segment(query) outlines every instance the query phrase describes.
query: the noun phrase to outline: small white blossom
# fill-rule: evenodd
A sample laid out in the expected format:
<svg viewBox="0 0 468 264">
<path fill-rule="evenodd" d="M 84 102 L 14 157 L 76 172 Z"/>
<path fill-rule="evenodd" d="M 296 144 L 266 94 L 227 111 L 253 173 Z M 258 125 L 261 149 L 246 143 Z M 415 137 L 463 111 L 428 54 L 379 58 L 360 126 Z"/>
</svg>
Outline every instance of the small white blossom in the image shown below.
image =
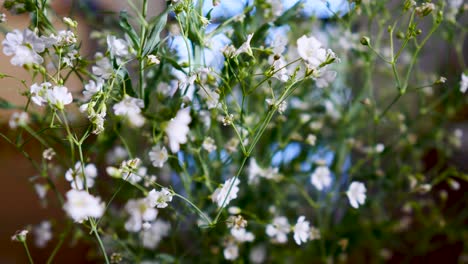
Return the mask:
<svg viewBox="0 0 468 264">
<path fill-rule="evenodd" d="M 202 145 L 203 149 L 204 149 L 209 153 L 216 150 L 217 148 L 217 147 L 213 138 L 209 137 L 206 137 L 203 142 Z"/>
<path fill-rule="evenodd" d="M 152 207 L 149 203 L 147 199 L 131 199 L 126 203 L 125 208 L 126 212 L 130 215 L 130 218 L 126 221 L 125 225 L 125 229 L 130 232 L 140 232 L 145 222 L 150 222 L 155 220 L 158 214 L 158 210 Z"/>
<path fill-rule="evenodd" d="M 304 243 L 307 242 L 310 237 L 310 224 L 309 222 L 305 220 L 305 216 L 300 216 L 297 221 L 296 225 L 294 227 L 294 238 L 295 242 L 299 245 L 304 242 Z"/>
<path fill-rule="evenodd" d="M 171 228 L 170 223 L 159 219 L 152 223 L 151 228 L 144 230 L 141 234 L 141 238 L 143 246 L 148 249 L 155 249 L 163 238 L 169 235 L 169 232 Z"/>
<path fill-rule="evenodd" d="M 162 149 L 160 146 L 156 145 L 157 146 L 153 146 L 151 150 L 148 155 L 149 155 L 150 161 L 151 161 L 153 166 L 156 167 L 162 168 L 164 164 L 167 160 L 168 158 L 168 154 L 167 150 L 163 145 Z"/>
<path fill-rule="evenodd" d="M 286 62 L 283 57 L 281 57 L 277 59 L 274 58 L 274 56 L 270 56 L 269 59 L 269 63 L 272 65 L 273 77 L 281 81 L 282 82 L 286 82 L 289 78 L 289 74 Z"/>
<path fill-rule="evenodd" d="M 52 90 L 47 90 L 47 98 L 50 104 L 60 110 L 64 109 L 64 106 L 70 104 L 73 100 L 72 95 L 65 86 L 54 86 Z"/>
<path fill-rule="evenodd" d="M 141 110 L 144 106 L 143 100 L 125 95 L 121 101 L 113 106 L 114 114 L 117 116 L 121 116 L 125 118 L 130 122 L 130 124 L 136 127 L 140 127 L 144 125 L 145 119 L 141 114 Z"/>
<path fill-rule="evenodd" d="M 48 185 L 44 184 L 34 184 L 34 188 L 36 192 L 36 193 L 41 200 L 43 200 L 46 196 L 48 189 Z"/>
<path fill-rule="evenodd" d="M 93 164 L 82 165 L 81 162 L 77 162 L 74 167 L 67 170 L 65 174 L 66 180 L 70 182 L 71 188 L 79 190 L 83 190 L 86 182 L 86 187 L 90 188 L 94 186 L 95 179 L 97 176 L 97 167 Z M 82 171 L 84 167 L 84 172 Z"/>
<path fill-rule="evenodd" d="M 115 146 L 111 151 L 106 154 L 106 161 L 108 164 L 112 164 L 116 163 L 121 162 L 128 157 L 128 153 L 126 149 L 124 147 L 120 146 Z"/>
<path fill-rule="evenodd" d="M 223 254 L 226 260 L 234 260 L 238 258 L 239 256 L 239 249 L 237 244 L 233 243 L 229 243 L 225 248 L 224 247 Z"/>
<path fill-rule="evenodd" d="M 331 184 L 332 180 L 331 176 L 331 172 L 327 166 L 318 166 L 314 171 L 311 176 L 311 182 L 317 190 L 321 191 L 324 189 L 328 188 Z"/>
<path fill-rule="evenodd" d="M 85 191 L 81 191 L 73 189 L 66 193 L 67 202 L 64 205 L 64 209 L 71 218 L 76 222 L 80 223 L 86 220 L 90 217 L 97 218 L 101 217 L 103 214 L 105 209 L 105 205 L 101 201 L 99 197 L 95 197 Z"/>
<path fill-rule="evenodd" d="M 211 197 L 212 201 L 216 203 L 219 207 L 223 207 L 227 206 L 230 202 L 232 200 L 236 198 L 238 193 L 239 189 L 238 185 L 240 184 L 240 180 L 234 177 L 227 180 L 226 181 L 223 185 L 217 188 L 214 192 Z"/>
<path fill-rule="evenodd" d="M 95 94 L 102 91 L 103 86 L 104 84 L 104 80 L 100 78 L 99 78 L 95 81 L 96 80 L 91 80 L 86 84 L 85 84 L 83 93 L 85 102 L 86 101 L 89 100 Z"/>
<path fill-rule="evenodd" d="M 187 143 L 187 136 L 189 132 L 189 125 L 192 120 L 190 114 L 190 108 L 187 107 L 179 110 L 174 118 L 170 120 L 165 130 L 167 136 L 169 140 L 169 146 L 172 153 L 177 153 L 180 149 L 180 145 Z"/>
<path fill-rule="evenodd" d="M 153 64 L 160 64 L 160 61 L 158 57 L 154 55 L 149 55 L 147 56 L 148 64 L 152 65 Z"/>
<path fill-rule="evenodd" d="M 277 242 L 278 243 L 286 243 L 288 239 L 287 236 L 290 231 L 290 225 L 287 218 L 283 216 L 278 216 L 274 218 L 272 223 L 267 225 L 266 228 L 266 234 L 273 239 L 273 241 Z"/>
<path fill-rule="evenodd" d="M 317 69 L 322 63 L 326 62 L 327 58 L 327 50 L 322 47 L 322 43 L 319 40 L 312 36 L 308 37 L 304 35 L 297 40 L 297 50 L 300 56 L 306 63 L 309 69 Z"/>
<path fill-rule="evenodd" d="M 460 83 L 460 92 L 465 93 L 468 89 L 468 75 L 466 75 L 463 73 L 462 72 Z"/>
<path fill-rule="evenodd" d="M 232 56 L 237 56 L 243 53 L 246 53 L 252 56 L 252 51 L 250 45 L 251 39 L 252 41 L 253 34 L 249 34 L 247 37 L 247 40 L 234 52 Z"/>
<path fill-rule="evenodd" d="M 313 146 L 315 146 L 317 138 L 314 134 L 309 134 L 306 139 L 305 142 L 310 145 Z"/>
<path fill-rule="evenodd" d="M 24 29 L 22 32 L 19 30 L 15 30 L 6 34 L 5 38 L 2 43 L 3 45 L 3 53 L 8 56 L 13 56 L 10 61 L 11 64 L 17 66 L 22 66 L 26 64 L 39 64 L 43 63 L 43 59 L 38 53 L 44 52 L 46 46 L 43 39 L 39 37 L 32 31 L 28 29 Z"/>
<path fill-rule="evenodd" d="M 319 73 L 319 76 L 315 78 L 315 83 L 318 88 L 324 88 L 328 86 L 336 79 L 337 73 L 336 71 L 330 71 L 326 70 L 322 73 L 323 72 Z"/>
<path fill-rule="evenodd" d="M 45 160 L 50 160 L 48 161 L 52 160 L 52 159 L 56 154 L 56 153 L 53 148 L 48 148 L 43 151 L 42 156 Z"/>
<path fill-rule="evenodd" d="M 29 117 L 28 113 L 24 112 L 13 112 L 9 120 L 9 127 L 12 129 L 17 129 L 15 128 L 26 126 L 29 121 Z"/>
<path fill-rule="evenodd" d="M 252 242 L 255 238 L 255 237 L 252 232 L 247 232 L 245 228 L 232 228 L 231 230 L 231 234 L 236 241 L 240 243 L 248 242 Z"/>
<path fill-rule="evenodd" d="M 261 177 L 264 175 L 265 171 L 264 169 L 259 166 L 255 158 L 251 157 L 250 160 L 248 170 L 248 180 L 249 184 L 257 184 L 259 181 L 259 177 Z"/>
<path fill-rule="evenodd" d="M 47 103 L 47 98 L 48 90 L 52 85 L 52 84 L 48 82 L 45 82 L 39 85 L 36 83 L 32 84 L 30 88 L 30 92 L 32 96 L 31 99 L 36 105 L 41 106 L 46 103 Z"/>
<path fill-rule="evenodd" d="M 95 75 L 104 79 L 109 79 L 113 73 L 113 67 L 111 63 L 109 58 L 103 56 L 103 54 L 98 52 L 95 56 L 96 60 L 96 65 L 92 67 L 92 71 Z"/>
<path fill-rule="evenodd" d="M 51 240 L 53 235 L 51 229 L 51 223 L 48 221 L 43 221 L 37 226 L 33 229 L 33 233 L 35 238 L 35 245 L 40 248 L 41 248 L 45 247 L 50 240 Z"/>
<path fill-rule="evenodd" d="M 346 193 L 347 196 L 349 200 L 350 204 L 353 208 L 358 208 L 360 204 L 361 205 L 364 204 L 366 197 L 366 188 L 364 184 L 360 182 L 352 182 L 349 187 Z"/>
<path fill-rule="evenodd" d="M 25 229 L 23 230 L 17 231 L 11 238 L 12 241 L 23 242 L 27 241 L 26 240 L 27 235 L 29 232 L 29 231 Z"/>
<path fill-rule="evenodd" d="M 198 92 L 199 95 L 206 100 L 206 102 L 208 109 L 218 108 L 219 102 L 220 95 L 214 91 L 213 91 L 208 88 L 204 88 L 206 89 L 200 89 Z"/>
<path fill-rule="evenodd" d="M 168 189 L 166 188 L 162 188 L 161 191 L 157 191 L 154 189 L 149 192 L 147 198 L 148 202 L 151 207 L 164 208 L 168 206 L 168 202 L 171 202 L 173 197 L 173 193 Z"/>
<path fill-rule="evenodd" d="M 258 245 L 254 247 L 253 247 L 249 255 L 249 259 L 251 262 L 252 263 L 258 264 L 259 263 L 264 263 L 264 262 L 266 258 L 266 249 L 264 245 Z"/>
<path fill-rule="evenodd" d="M 129 56 L 129 46 L 126 40 L 118 38 L 112 35 L 108 35 L 107 38 L 107 43 L 109 51 L 110 52 L 112 56 L 124 58 Z"/>
</svg>

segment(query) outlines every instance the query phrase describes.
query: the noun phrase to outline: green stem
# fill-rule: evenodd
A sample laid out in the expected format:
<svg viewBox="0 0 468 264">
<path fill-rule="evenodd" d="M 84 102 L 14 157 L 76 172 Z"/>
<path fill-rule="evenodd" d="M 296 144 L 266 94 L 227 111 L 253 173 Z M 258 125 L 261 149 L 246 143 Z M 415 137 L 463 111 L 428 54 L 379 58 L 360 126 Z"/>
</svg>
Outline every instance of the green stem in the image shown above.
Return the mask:
<svg viewBox="0 0 468 264">
<path fill-rule="evenodd" d="M 211 226 L 213 223 L 207 215 L 201 211 L 201 209 L 194 204 L 189 200 L 183 196 L 174 192 L 173 193 L 174 196 L 179 198 L 183 200 L 193 207 L 196 210 L 200 217 L 201 217 L 206 221 L 207 225 Z M 216 221 L 213 222 L 216 223 Z"/>
<path fill-rule="evenodd" d="M 58 252 L 58 251 L 61 247 L 63 244 L 66 237 L 70 231 L 72 226 L 71 222 L 69 222 L 66 229 L 60 236 L 59 242 L 57 244 L 49 257 L 47 261 L 47 264 L 49 264 L 53 263 L 53 260 Z"/>
<path fill-rule="evenodd" d="M 22 241 L 22 243 L 25 249 L 26 253 L 28 257 L 29 263 L 31 264 L 35 263 L 34 262 L 31 255 L 26 241 Z"/>
<path fill-rule="evenodd" d="M 103 255 L 104 255 L 105 261 L 106 264 L 110 264 L 105 248 L 103 243 L 101 239 L 98 231 L 97 230 L 96 224 L 94 220 L 95 219 L 90 219 L 90 222 L 92 226 L 92 232 L 94 233 L 99 245 Z"/>
</svg>

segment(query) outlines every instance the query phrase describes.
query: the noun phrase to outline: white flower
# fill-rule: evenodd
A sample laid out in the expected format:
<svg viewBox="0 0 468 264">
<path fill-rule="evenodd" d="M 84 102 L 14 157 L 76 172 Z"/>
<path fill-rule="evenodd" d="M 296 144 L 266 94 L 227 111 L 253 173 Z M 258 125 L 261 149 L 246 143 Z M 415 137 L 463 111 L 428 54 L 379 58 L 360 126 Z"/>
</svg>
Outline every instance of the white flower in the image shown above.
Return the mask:
<svg viewBox="0 0 468 264">
<path fill-rule="evenodd" d="M 99 52 L 95 54 L 96 62 L 96 66 L 92 66 L 92 71 L 95 75 L 104 79 L 109 79 L 111 76 L 113 72 L 113 67 L 111 63 L 109 58 L 103 56 L 103 54 Z"/>
<path fill-rule="evenodd" d="M 310 223 L 307 221 L 306 221 L 304 216 L 300 216 L 297 221 L 296 225 L 294 227 L 294 238 L 295 242 L 299 245 L 301 245 L 301 243 L 306 242 L 310 237 Z"/>
<path fill-rule="evenodd" d="M 275 60 L 274 56 L 270 56 L 269 59 L 269 63 L 272 64 L 273 77 L 283 82 L 286 82 L 289 78 L 289 74 L 288 70 L 286 66 L 287 65 L 286 62 L 283 57 L 281 57 Z"/>
<path fill-rule="evenodd" d="M 26 126 L 29 121 L 29 117 L 28 113 L 24 112 L 13 112 L 11 116 L 9 122 L 9 127 L 12 129 L 16 129 L 17 127 L 21 127 Z"/>
<path fill-rule="evenodd" d="M 48 185 L 44 184 L 34 184 L 34 188 L 37 194 L 41 200 L 45 198 L 48 190 Z"/>
<path fill-rule="evenodd" d="M 149 192 L 147 198 L 148 202 L 151 207 L 164 208 L 168 206 L 168 204 L 167 203 L 172 201 L 173 195 L 173 194 L 170 190 L 166 188 L 162 188 L 161 191 L 157 191 L 154 189 Z"/>
<path fill-rule="evenodd" d="M 254 247 L 253 247 L 249 255 L 249 259 L 251 262 L 252 263 L 264 263 L 264 262 L 266 258 L 266 249 L 264 245 L 259 245 Z"/>
<path fill-rule="evenodd" d="M 95 165 L 93 164 L 84 165 L 82 166 L 81 162 L 77 162 L 74 168 L 71 168 L 66 171 L 65 176 L 66 180 L 70 182 L 71 184 L 71 188 L 79 190 L 83 190 L 84 188 L 84 183 L 86 180 L 86 186 L 89 188 L 93 187 L 94 185 L 95 178 L 97 177 L 97 169 Z M 83 171 L 83 166 L 84 168 L 84 174 Z"/>
<path fill-rule="evenodd" d="M 278 112 L 279 114 L 283 114 L 287 107 L 287 103 L 284 99 L 282 102 L 277 105 Z M 269 98 L 268 98 L 264 101 L 270 106 L 276 105 L 278 103 L 275 99 Z"/>
<path fill-rule="evenodd" d="M 305 141 L 306 143 L 312 146 L 315 146 L 317 138 L 314 134 L 308 134 L 308 135 Z"/>
<path fill-rule="evenodd" d="M 229 243 L 225 248 L 223 251 L 223 254 L 226 260 L 234 260 L 238 258 L 239 254 L 239 249 L 237 244 L 233 243 Z"/>
<path fill-rule="evenodd" d="M 231 234 L 236 241 L 240 243 L 248 242 L 252 242 L 255 238 L 255 237 L 252 232 L 247 232 L 245 228 L 232 228 L 231 230 Z"/>
<path fill-rule="evenodd" d="M 101 201 L 99 197 L 95 197 L 85 191 L 81 191 L 73 189 L 66 193 L 67 202 L 64 205 L 64 209 L 71 218 L 76 222 L 80 223 L 86 220 L 90 217 L 98 218 L 102 216 L 105 209 L 105 205 Z"/>
<path fill-rule="evenodd" d="M 140 127 L 144 125 L 145 119 L 141 114 L 141 110 L 144 106 L 143 100 L 136 98 L 131 97 L 127 95 L 124 95 L 124 98 L 118 103 L 113 106 L 114 114 L 117 116 L 121 116 L 126 118 L 132 125 L 136 127 Z"/>
<path fill-rule="evenodd" d="M 468 90 L 468 75 L 466 75 L 463 73 L 462 72 L 460 83 L 460 90 L 463 94 L 464 93 Z"/>
<path fill-rule="evenodd" d="M 130 172 L 130 174 L 126 173 L 128 174 L 124 175 L 124 179 L 133 184 L 140 182 L 146 175 L 147 177 L 147 169 L 145 166 L 141 166 L 135 171 L 137 172 Z"/>
<path fill-rule="evenodd" d="M 27 235 L 29 232 L 28 230 L 24 229 L 25 230 L 20 230 L 15 233 L 11 238 L 12 241 L 23 242 L 27 241 L 26 240 Z"/>
<path fill-rule="evenodd" d="M 218 207 L 223 207 L 227 206 L 230 202 L 232 200 L 236 198 L 237 198 L 237 194 L 239 190 L 238 184 L 239 186 L 240 182 L 241 181 L 237 178 L 233 177 L 233 178 L 226 180 L 226 182 L 215 190 L 211 197 L 213 202 L 217 203 Z"/>
<path fill-rule="evenodd" d="M 124 39 L 116 38 L 116 37 L 112 35 L 108 35 L 107 38 L 107 43 L 109 51 L 112 55 L 112 56 L 121 57 L 127 57 L 129 54 L 129 48 L 128 43 Z"/>
<path fill-rule="evenodd" d="M 11 64 L 17 66 L 22 66 L 26 64 L 40 64 L 44 61 L 42 57 L 38 54 L 44 51 L 46 47 L 43 39 L 38 37 L 34 32 L 28 29 L 24 29 L 23 31 L 15 30 L 6 34 L 5 38 L 2 43 L 3 45 L 3 53 L 8 56 L 13 56 L 10 61 Z"/>
<path fill-rule="evenodd" d="M 171 228 L 170 223 L 159 219 L 154 222 L 148 230 L 144 230 L 141 234 L 141 238 L 143 246 L 146 248 L 151 249 L 155 249 L 163 238 L 169 235 L 169 232 Z"/>
<path fill-rule="evenodd" d="M 65 107 L 63 106 L 70 104 L 73 100 L 72 95 L 65 86 L 54 86 L 52 90 L 47 90 L 47 98 L 50 104 L 60 110 L 61 110 Z"/>
<path fill-rule="evenodd" d="M 313 36 L 309 37 L 304 35 L 297 40 L 297 50 L 300 56 L 306 63 L 309 69 L 317 69 L 322 63 L 326 62 L 327 58 L 327 51 L 322 46 L 321 42 Z"/>
<path fill-rule="evenodd" d="M 346 194 L 349 200 L 351 206 L 355 208 L 358 208 L 360 204 L 364 204 L 366 197 L 366 188 L 364 184 L 360 182 L 352 182 L 350 185 Z"/>
<path fill-rule="evenodd" d="M 189 125 L 192 120 L 190 114 L 190 108 L 187 107 L 179 110 L 174 118 L 170 120 L 165 130 L 166 135 L 168 136 L 169 142 L 169 146 L 172 153 L 177 153 L 180 149 L 180 144 L 185 144 L 187 141 L 187 135 L 189 131 Z"/>
<path fill-rule="evenodd" d="M 273 220 L 272 224 L 268 224 L 266 227 L 266 234 L 274 240 L 275 242 L 280 243 L 286 243 L 288 239 L 287 236 L 290 231 L 290 225 L 286 217 L 282 216 L 278 216 L 273 219 Z"/>
<path fill-rule="evenodd" d="M 206 89 L 200 89 L 198 92 L 199 96 L 205 99 L 208 109 L 218 108 L 219 102 L 220 95 L 214 91 L 213 91 L 208 88 L 204 88 Z"/>
<path fill-rule="evenodd" d="M 167 160 L 168 158 L 168 154 L 167 150 L 163 145 L 162 149 L 161 147 L 157 145 L 158 146 L 153 146 L 149 154 L 150 161 L 151 161 L 153 166 L 156 167 L 162 168 L 164 164 Z"/>
<path fill-rule="evenodd" d="M 311 176 L 311 182 L 317 190 L 321 191 L 326 188 L 328 188 L 331 184 L 332 180 L 331 175 L 331 173 L 328 167 L 324 166 L 318 166 L 314 171 Z"/>
<path fill-rule="evenodd" d="M 43 151 L 42 156 L 45 160 L 50 160 L 48 161 L 52 160 L 52 159 L 56 154 L 56 153 L 53 148 L 48 148 Z"/>
<path fill-rule="evenodd" d="M 324 88 L 326 87 L 336 79 L 337 73 L 336 71 L 329 71 L 327 70 L 318 74 L 320 75 L 315 79 L 316 83 L 315 83 L 318 88 Z"/>
<path fill-rule="evenodd" d="M 111 151 L 106 154 L 106 161 L 108 164 L 112 164 L 116 163 L 121 162 L 128 157 L 128 153 L 126 149 L 124 147 L 120 146 L 115 146 Z"/>
<path fill-rule="evenodd" d="M 149 204 L 147 199 L 130 199 L 125 206 L 125 209 L 130 216 L 130 218 L 126 221 L 125 225 L 125 229 L 130 232 L 138 232 L 143 228 L 143 223 L 153 221 L 157 218 L 158 210 L 154 208 Z"/>
<path fill-rule="evenodd" d="M 160 64 L 160 61 L 158 57 L 154 55 L 149 55 L 147 56 L 148 64 Z"/>
<path fill-rule="evenodd" d="M 217 148 L 217 147 L 213 138 L 209 137 L 206 137 L 203 142 L 202 145 L 203 149 L 204 149 L 209 153 L 216 150 Z"/>
<path fill-rule="evenodd" d="M 63 30 L 59 31 L 57 36 L 56 36 L 53 34 L 51 34 L 49 38 L 54 46 L 68 46 L 76 43 L 77 42 L 77 38 L 73 31 L 66 30 Z"/>
<path fill-rule="evenodd" d="M 252 56 L 252 51 L 250 45 L 251 39 L 252 41 L 253 34 L 254 33 L 247 35 L 247 40 L 234 52 L 232 56 L 237 56 L 243 53 L 246 53 Z"/>
<path fill-rule="evenodd" d="M 263 177 L 264 173 L 265 175 L 265 170 L 259 166 L 255 158 L 252 157 L 250 160 L 248 170 L 248 181 L 250 185 L 250 183 L 257 184 L 259 181 L 259 177 Z"/>
<path fill-rule="evenodd" d="M 83 93 L 85 102 L 86 101 L 89 100 L 93 95 L 99 92 L 101 92 L 104 84 L 104 80 L 100 78 L 99 77 L 96 81 L 92 80 L 91 80 L 86 84 L 85 84 Z"/>
<path fill-rule="evenodd" d="M 33 231 L 35 238 L 35 245 L 40 248 L 41 248 L 45 247 L 50 240 L 51 240 L 53 235 L 51 231 L 51 223 L 48 221 L 42 221 L 39 225 L 34 228 Z"/>
<path fill-rule="evenodd" d="M 41 106 L 45 103 L 47 103 L 47 93 L 48 89 L 52 86 L 52 84 L 48 82 L 46 82 L 39 85 L 36 83 L 32 84 L 30 88 L 30 92 L 32 96 L 31 99 L 36 105 Z"/>
</svg>

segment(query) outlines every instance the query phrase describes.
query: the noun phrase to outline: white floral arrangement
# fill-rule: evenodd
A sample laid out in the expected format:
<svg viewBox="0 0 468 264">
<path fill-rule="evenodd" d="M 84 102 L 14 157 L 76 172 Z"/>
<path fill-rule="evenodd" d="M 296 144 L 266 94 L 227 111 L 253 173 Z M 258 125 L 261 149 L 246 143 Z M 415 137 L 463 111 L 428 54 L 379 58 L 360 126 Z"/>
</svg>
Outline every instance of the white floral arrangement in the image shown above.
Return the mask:
<svg viewBox="0 0 468 264">
<path fill-rule="evenodd" d="M 367 249 L 364 244 L 374 240 L 369 256 L 374 260 L 390 258 L 392 243 L 411 222 L 439 223 L 444 216 L 433 201 L 433 189 L 445 182 L 455 192 L 468 176 L 453 166 L 436 166 L 428 168 L 424 161 L 426 151 L 434 148 L 445 161 L 463 145 L 461 129 L 449 130 L 447 126 L 467 101 L 464 94 L 468 88 L 468 77 L 462 72 L 441 71 L 437 64 L 430 73 L 422 70 L 423 54 L 432 53 L 428 44 L 439 34 L 464 66 L 463 43 L 467 28 L 461 21 L 468 4 L 455 0 L 435 2 L 397 1 L 197 0 L 161 1 L 162 9 L 158 15 L 148 13 L 148 1 L 128 1 L 130 11 L 106 15 L 111 24 L 97 25 L 91 34 L 97 43 L 93 56 L 87 57 L 79 49 L 90 37 L 79 35 L 75 18 L 62 17 L 59 31 L 52 22 L 58 19 L 48 1 L 8 0 L 2 5 L 12 13 L 29 13 L 31 20 L 27 28 L 9 29 L 6 15 L 0 16 L 5 34 L 2 46 L 12 66 L 25 68 L 32 78 L 18 81 L 21 92 L 28 101 L 22 106 L 1 99 L 1 109 L 14 109 L 8 124 L 11 130 L 1 138 L 13 145 L 32 162 L 38 173 L 31 181 L 43 205 L 63 207 L 64 217 L 53 221 L 47 219 L 32 229 L 38 248 L 61 236 L 49 259 L 52 264 L 56 253 L 76 232 L 83 243 L 95 245 L 99 263 L 158 263 L 238 261 L 242 263 L 293 263 L 341 261 L 362 262 L 370 261 L 353 255 Z M 14 235 L 13 239 L 23 243 L 31 263 L 34 259 L 28 248 L 28 228 Z M 36 144 L 43 152 L 42 157 L 33 157 L 23 150 L 26 144 Z M 80 79 L 80 91 L 69 87 L 72 77 Z M 402 214 L 411 220 L 404 225 L 400 219 Z M 466 242 L 461 233 L 452 237 Z M 57 188 L 66 181 L 68 190 Z M 1 78 L 17 78 L 2 73 Z"/>
</svg>

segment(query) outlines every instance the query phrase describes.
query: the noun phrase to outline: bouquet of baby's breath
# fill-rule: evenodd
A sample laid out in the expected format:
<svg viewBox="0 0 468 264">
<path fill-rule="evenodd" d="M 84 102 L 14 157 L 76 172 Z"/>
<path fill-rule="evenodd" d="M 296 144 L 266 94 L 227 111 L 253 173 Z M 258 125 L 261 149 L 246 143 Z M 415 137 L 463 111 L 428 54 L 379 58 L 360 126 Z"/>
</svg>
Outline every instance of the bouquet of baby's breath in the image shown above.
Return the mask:
<svg viewBox="0 0 468 264">
<path fill-rule="evenodd" d="M 3 14 L 3 53 L 11 58 L 12 67 L 22 67 L 30 73 L 30 79 L 18 81 L 18 88 L 27 99 L 26 105 L 16 105 L 2 99 L 0 107 L 14 110 L 8 123 L 12 130 L 1 136 L 31 161 L 39 176 L 30 179 L 43 204 L 62 207 L 65 216 L 62 220 L 46 221 L 32 228 L 37 246 L 44 246 L 53 238 L 56 245 L 49 258 L 50 264 L 62 246 L 78 239 L 94 244 L 99 263 L 217 263 L 224 260 L 251 263 L 301 263 L 339 261 L 359 263 L 389 259 L 397 253 L 409 252 L 401 248 L 403 241 L 414 242 L 413 255 L 430 253 L 432 237 L 442 233 L 451 241 L 466 241 L 467 232 L 463 227 L 468 218 L 460 208 L 451 219 L 445 219 L 443 205 L 449 195 L 443 186 L 457 190 L 468 177 L 449 164 L 450 157 L 462 143 L 462 130 L 452 128 L 460 109 L 467 101 L 463 94 L 468 89 L 468 78 L 464 75 L 463 42 L 467 29 L 462 21 L 467 5 L 455 0 L 435 2 L 397 1 L 197 0 L 160 1 L 161 11 L 148 10 L 148 0 L 128 1 L 128 11 L 103 14 L 80 3 L 80 7 L 93 27 L 92 38 L 78 34 L 76 18 L 56 16 L 46 0 L 7 0 L 3 7 L 12 13 L 29 13 L 30 26 L 11 30 Z M 459 70 L 446 70 L 434 50 L 436 45 L 443 45 L 459 58 Z M 86 56 L 79 51 L 84 42 L 96 42 L 94 56 Z M 30 156 L 23 148 L 38 143 L 44 154 L 40 157 Z M 24 244 L 30 260 L 27 229 L 12 237 Z M 82 89 L 72 92 L 69 86 L 71 78 L 80 79 Z M 429 152 L 437 153 L 437 162 L 425 162 Z M 421 234 L 402 236 L 408 228 L 414 228 Z M 64 192 L 56 184 L 69 181 L 69 189 Z M 465 205 L 467 200 L 454 203 L 454 208 Z M 2 78 L 18 78 L 3 74 Z"/>
</svg>

